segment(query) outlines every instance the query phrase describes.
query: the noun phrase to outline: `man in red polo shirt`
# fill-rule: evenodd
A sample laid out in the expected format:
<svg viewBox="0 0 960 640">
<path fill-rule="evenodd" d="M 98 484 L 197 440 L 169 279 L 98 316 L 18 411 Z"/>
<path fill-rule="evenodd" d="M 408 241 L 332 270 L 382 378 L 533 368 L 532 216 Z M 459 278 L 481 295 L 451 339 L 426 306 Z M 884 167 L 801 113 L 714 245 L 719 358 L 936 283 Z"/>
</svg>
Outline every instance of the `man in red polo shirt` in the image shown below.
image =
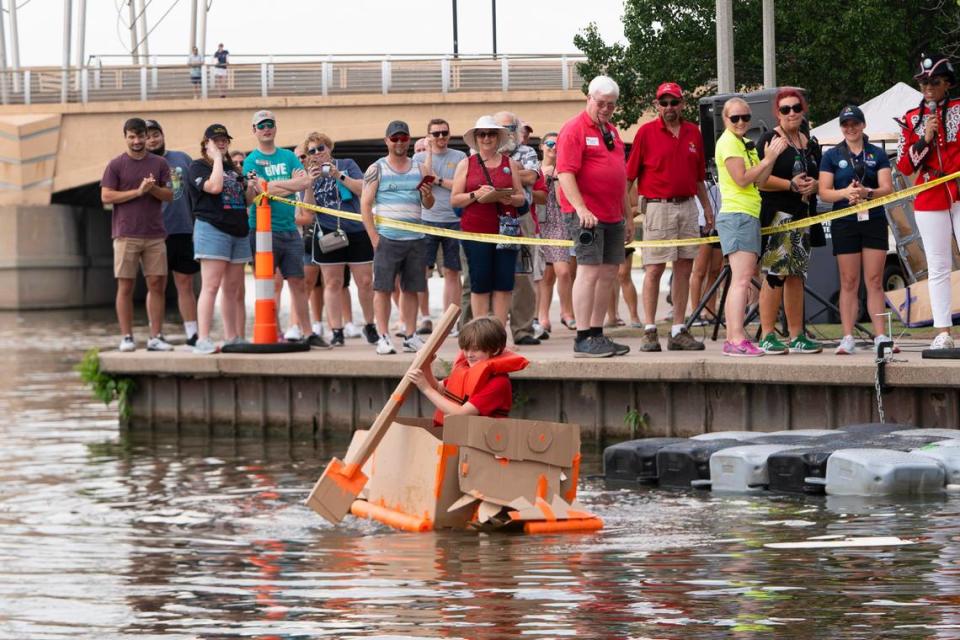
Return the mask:
<svg viewBox="0 0 960 640">
<path fill-rule="evenodd" d="M 561 189 L 557 192 L 561 210 L 566 216 L 568 230 L 574 243 L 578 267 L 573 289 L 573 302 L 577 331 L 573 357 L 607 357 L 629 353 L 629 347 L 614 342 L 603 335 L 603 320 L 620 265 L 625 259 L 625 238 L 633 238 L 633 223 L 627 199 L 625 156 L 624 146 L 615 127 L 609 121 L 615 109 L 619 93 L 619 86 L 610 77 L 598 76 L 590 82 L 585 110 L 565 123 L 560 131 L 557 142 L 557 172 Z"/>
<path fill-rule="evenodd" d="M 628 182 L 638 181 L 638 195 L 644 199 L 644 240 L 669 240 L 700 237 L 697 208 L 693 198 L 698 197 L 703 208 L 707 231 L 713 226 L 713 214 L 704 184 L 705 168 L 702 136 L 697 126 L 682 119 L 684 103 L 682 90 L 677 83 L 665 82 L 658 87 L 654 104 L 659 117 L 641 126 L 636 134 L 627 167 Z M 645 329 L 641 352 L 661 351 L 655 320 L 661 277 L 668 261 L 673 264 L 672 298 L 674 323 L 667 344 L 668 350 L 704 350 L 704 345 L 693 338 L 684 325 L 692 266 L 698 251 L 698 246 L 652 247 L 641 250 L 645 274 L 642 293 Z"/>
</svg>

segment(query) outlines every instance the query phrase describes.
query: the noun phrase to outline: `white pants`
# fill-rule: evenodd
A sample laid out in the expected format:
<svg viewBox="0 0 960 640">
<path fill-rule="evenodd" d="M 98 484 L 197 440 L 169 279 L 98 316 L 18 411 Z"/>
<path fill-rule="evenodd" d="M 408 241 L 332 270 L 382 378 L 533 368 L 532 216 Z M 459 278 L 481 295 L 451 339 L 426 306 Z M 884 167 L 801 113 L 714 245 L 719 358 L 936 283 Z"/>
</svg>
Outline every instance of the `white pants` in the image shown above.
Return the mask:
<svg viewBox="0 0 960 640">
<path fill-rule="evenodd" d="M 922 240 L 927 261 L 929 294 L 933 316 L 934 327 L 944 329 L 952 327 L 951 275 L 952 267 L 952 241 L 955 236 L 960 246 L 960 203 L 954 203 L 949 210 L 915 211 L 915 217 Z"/>
</svg>

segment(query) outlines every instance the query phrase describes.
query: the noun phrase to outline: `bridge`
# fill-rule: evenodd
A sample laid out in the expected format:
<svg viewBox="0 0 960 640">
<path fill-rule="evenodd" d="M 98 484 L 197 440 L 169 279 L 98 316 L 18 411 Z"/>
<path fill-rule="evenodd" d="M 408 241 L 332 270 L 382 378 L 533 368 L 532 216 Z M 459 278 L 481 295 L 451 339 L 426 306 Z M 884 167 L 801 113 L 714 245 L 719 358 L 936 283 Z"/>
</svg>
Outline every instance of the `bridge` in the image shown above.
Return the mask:
<svg viewBox="0 0 960 640">
<path fill-rule="evenodd" d="M 429 118 L 445 117 L 455 134 L 472 126 L 478 116 L 498 110 L 512 110 L 534 126 L 537 133 L 555 130 L 584 105 L 583 80 L 575 66 L 580 59 L 561 56 L 503 56 L 499 57 L 343 59 L 230 65 L 222 99 L 212 82 L 212 67 L 204 66 L 197 98 L 186 64 L 69 68 L 36 68 L 0 73 L 0 222 L 7 231 L 0 243 L 0 309 L 54 308 L 106 304 L 113 300 L 109 214 L 99 202 L 99 180 L 107 161 L 124 150 L 121 122 L 135 115 L 157 119 L 163 126 L 168 147 L 197 155 L 202 132 L 212 121 L 226 125 L 235 138 L 233 147 L 247 152 L 256 145 L 250 124 L 251 112 L 268 107 L 278 116 L 278 144 L 289 147 L 299 144 L 310 131 L 323 130 L 339 144 L 338 155 L 348 156 L 351 151 L 380 155 L 385 124 L 394 118 L 408 121 L 415 136 L 424 135 Z"/>
</svg>

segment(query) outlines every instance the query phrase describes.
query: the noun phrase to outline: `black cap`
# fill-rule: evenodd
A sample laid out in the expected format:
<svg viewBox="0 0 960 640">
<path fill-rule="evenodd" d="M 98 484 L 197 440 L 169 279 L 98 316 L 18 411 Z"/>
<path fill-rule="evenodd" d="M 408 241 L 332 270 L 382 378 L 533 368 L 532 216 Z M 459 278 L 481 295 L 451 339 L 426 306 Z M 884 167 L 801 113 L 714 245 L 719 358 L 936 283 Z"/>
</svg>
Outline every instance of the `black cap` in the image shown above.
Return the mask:
<svg viewBox="0 0 960 640">
<path fill-rule="evenodd" d="M 204 135 L 205 138 L 212 139 L 219 136 L 222 136 L 232 140 L 233 138 L 229 134 L 225 126 L 218 124 L 212 124 L 206 128 Z"/>
<path fill-rule="evenodd" d="M 853 119 L 865 124 L 865 117 L 862 111 L 858 106 L 852 105 L 848 105 L 842 109 L 839 115 L 839 121 L 842 125 L 845 121 Z"/>
<path fill-rule="evenodd" d="M 410 132 L 407 123 L 403 121 L 396 120 L 391 122 L 387 127 L 385 136 L 390 137 L 397 134 L 405 134 L 409 136 Z"/>
<path fill-rule="evenodd" d="M 145 120 L 146 130 L 157 130 L 163 133 L 163 130 L 160 124 L 156 120 L 150 119 Z"/>
<path fill-rule="evenodd" d="M 919 72 L 913 77 L 916 79 L 935 76 L 944 76 L 948 78 L 951 84 L 956 84 L 956 78 L 954 69 L 948 58 L 944 55 L 939 53 L 926 54 L 922 53 L 920 57 L 919 68 Z"/>
</svg>

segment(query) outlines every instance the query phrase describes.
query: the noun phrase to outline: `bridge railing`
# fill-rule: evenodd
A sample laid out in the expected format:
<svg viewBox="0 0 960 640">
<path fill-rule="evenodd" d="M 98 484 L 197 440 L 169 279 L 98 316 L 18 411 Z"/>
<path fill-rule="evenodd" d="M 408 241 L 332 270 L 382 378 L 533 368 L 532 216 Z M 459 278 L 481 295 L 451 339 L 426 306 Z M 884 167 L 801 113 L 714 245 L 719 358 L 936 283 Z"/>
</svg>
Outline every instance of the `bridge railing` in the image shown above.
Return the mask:
<svg viewBox="0 0 960 640">
<path fill-rule="evenodd" d="M 0 104 L 39 104 L 228 97 L 262 97 L 277 96 L 418 93 L 422 92 L 453 93 L 469 91 L 554 90 L 578 89 L 584 84 L 575 64 L 585 58 L 570 56 L 500 56 L 494 57 L 464 57 L 345 59 L 331 57 L 321 60 L 290 62 L 231 63 L 221 80 L 214 65 L 203 64 L 199 83 L 193 84 L 188 64 L 159 64 L 155 58 L 150 64 L 128 66 L 95 64 L 80 68 L 37 67 L 0 73 Z"/>
</svg>

